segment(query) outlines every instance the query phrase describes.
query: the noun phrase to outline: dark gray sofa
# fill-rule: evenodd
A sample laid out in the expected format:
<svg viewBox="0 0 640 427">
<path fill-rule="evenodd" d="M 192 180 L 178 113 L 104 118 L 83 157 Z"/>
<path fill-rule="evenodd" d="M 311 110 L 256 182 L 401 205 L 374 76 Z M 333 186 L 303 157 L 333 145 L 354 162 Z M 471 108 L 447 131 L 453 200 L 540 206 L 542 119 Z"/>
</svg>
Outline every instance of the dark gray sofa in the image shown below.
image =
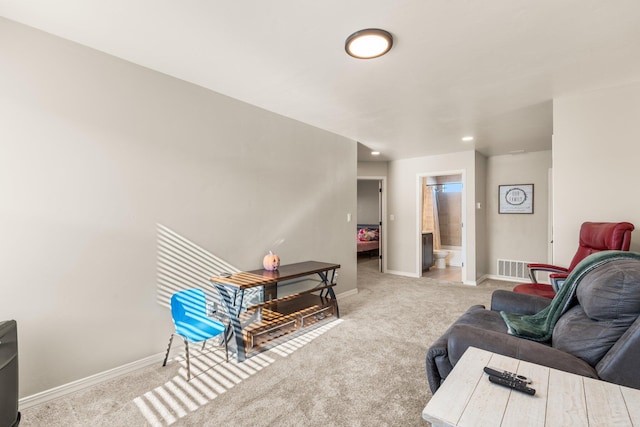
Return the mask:
<svg viewBox="0 0 640 427">
<path fill-rule="evenodd" d="M 493 292 L 490 311 L 479 305 L 470 307 L 428 350 L 426 357 L 427 378 L 432 392 L 437 390 L 468 347 L 472 346 L 526 361 L 577 374 L 640 389 L 640 278 L 640 261 L 638 254 L 633 254 L 634 258 L 616 259 L 594 268 L 578 282 L 569 308 L 561 315 L 554 328 L 551 341 L 541 343 L 507 334 L 507 327 L 499 312 L 534 314 L 546 307 L 552 300 L 546 298 L 500 290 Z"/>
</svg>

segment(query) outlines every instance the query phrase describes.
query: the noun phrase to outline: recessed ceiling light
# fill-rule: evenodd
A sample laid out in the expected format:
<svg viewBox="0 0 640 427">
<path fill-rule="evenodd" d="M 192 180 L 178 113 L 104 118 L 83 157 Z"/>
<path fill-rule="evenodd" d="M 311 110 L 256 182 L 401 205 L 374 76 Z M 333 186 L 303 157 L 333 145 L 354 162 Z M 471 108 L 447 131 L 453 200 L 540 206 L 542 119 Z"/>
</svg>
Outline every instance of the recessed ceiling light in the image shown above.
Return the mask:
<svg viewBox="0 0 640 427">
<path fill-rule="evenodd" d="M 371 155 L 376 156 L 380 155 L 380 152 L 378 151 L 373 151 L 372 150 Z"/>
<path fill-rule="evenodd" d="M 361 59 L 369 59 L 378 57 L 383 55 L 389 51 L 393 44 L 393 38 L 391 34 L 384 30 L 371 28 L 358 31 L 352 34 L 346 39 L 345 46 L 345 50 L 350 56 Z"/>
<path fill-rule="evenodd" d="M 469 141 L 473 141 L 474 139 L 474 137 L 472 136 L 466 136 L 462 138 L 462 141 L 469 142 Z"/>
</svg>

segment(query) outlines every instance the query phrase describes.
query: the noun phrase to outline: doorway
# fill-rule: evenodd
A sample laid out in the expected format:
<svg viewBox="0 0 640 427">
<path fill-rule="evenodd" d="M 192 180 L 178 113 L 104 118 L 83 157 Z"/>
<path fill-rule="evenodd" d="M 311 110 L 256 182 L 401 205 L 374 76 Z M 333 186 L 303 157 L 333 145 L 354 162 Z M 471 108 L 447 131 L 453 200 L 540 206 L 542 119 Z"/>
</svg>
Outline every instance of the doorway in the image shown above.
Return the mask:
<svg viewBox="0 0 640 427">
<path fill-rule="evenodd" d="M 386 209 L 386 177 L 358 177 L 357 184 L 357 223 L 354 231 L 358 245 L 358 264 L 366 262 L 370 264 L 375 262 L 377 271 L 382 272 L 386 271 L 386 260 L 384 256 L 386 245 L 386 225 L 383 220 Z M 361 241 L 362 236 L 368 236 L 366 242 Z M 371 249 L 372 245 L 377 246 Z"/>
<path fill-rule="evenodd" d="M 465 278 L 464 269 L 465 242 L 464 229 L 464 207 L 465 193 L 463 172 L 448 172 L 440 174 L 426 174 L 419 177 L 419 235 L 421 268 L 422 276 L 446 281 L 463 282 Z"/>
</svg>

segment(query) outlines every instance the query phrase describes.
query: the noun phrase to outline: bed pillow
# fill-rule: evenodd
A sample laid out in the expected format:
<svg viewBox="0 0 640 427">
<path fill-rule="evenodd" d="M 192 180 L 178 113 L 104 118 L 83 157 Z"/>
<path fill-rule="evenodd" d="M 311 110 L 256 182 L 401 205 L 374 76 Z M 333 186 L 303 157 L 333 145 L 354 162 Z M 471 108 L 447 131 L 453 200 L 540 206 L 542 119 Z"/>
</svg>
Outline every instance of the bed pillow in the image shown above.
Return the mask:
<svg viewBox="0 0 640 427">
<path fill-rule="evenodd" d="M 358 232 L 358 240 L 363 241 L 372 241 L 377 240 L 379 239 L 379 235 L 378 230 L 372 230 L 365 228 L 361 228 Z"/>
</svg>

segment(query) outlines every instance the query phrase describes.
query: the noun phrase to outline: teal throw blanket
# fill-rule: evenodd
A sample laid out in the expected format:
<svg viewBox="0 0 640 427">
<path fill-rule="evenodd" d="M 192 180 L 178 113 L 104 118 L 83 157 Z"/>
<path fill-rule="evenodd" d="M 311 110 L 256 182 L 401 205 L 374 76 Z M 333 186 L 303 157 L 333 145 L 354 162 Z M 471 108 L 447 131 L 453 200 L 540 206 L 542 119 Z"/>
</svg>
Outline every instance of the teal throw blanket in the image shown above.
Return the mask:
<svg viewBox="0 0 640 427">
<path fill-rule="evenodd" d="M 571 272 L 548 307 L 533 315 L 527 315 L 512 313 L 500 312 L 508 328 L 509 334 L 539 342 L 545 342 L 550 340 L 556 323 L 560 317 L 570 306 L 580 281 L 590 272 L 599 266 L 618 259 L 640 259 L 640 254 L 631 252 L 619 251 L 602 251 L 590 255 L 582 260 Z"/>
</svg>

